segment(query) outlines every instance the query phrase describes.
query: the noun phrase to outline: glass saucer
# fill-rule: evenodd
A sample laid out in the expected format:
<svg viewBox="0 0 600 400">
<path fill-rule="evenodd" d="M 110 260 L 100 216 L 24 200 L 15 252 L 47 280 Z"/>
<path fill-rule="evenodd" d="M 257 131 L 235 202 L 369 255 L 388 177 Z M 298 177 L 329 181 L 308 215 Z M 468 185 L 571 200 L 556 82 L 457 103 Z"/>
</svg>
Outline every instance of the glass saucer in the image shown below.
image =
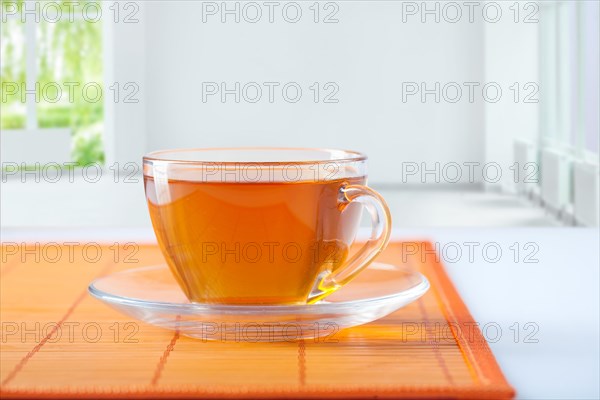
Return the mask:
<svg viewBox="0 0 600 400">
<path fill-rule="evenodd" d="M 166 265 L 162 265 L 132 269 L 97 279 L 90 284 L 89 293 L 123 313 L 150 324 L 172 330 L 177 330 L 183 335 L 204 340 L 241 341 L 253 342 L 264 341 L 285 341 L 332 336 L 339 330 L 367 323 L 383 317 L 416 300 L 428 290 L 429 282 L 423 275 L 406 267 L 374 262 L 352 281 L 326 299 L 312 305 L 227 305 L 190 303 L 175 281 Z"/>
</svg>

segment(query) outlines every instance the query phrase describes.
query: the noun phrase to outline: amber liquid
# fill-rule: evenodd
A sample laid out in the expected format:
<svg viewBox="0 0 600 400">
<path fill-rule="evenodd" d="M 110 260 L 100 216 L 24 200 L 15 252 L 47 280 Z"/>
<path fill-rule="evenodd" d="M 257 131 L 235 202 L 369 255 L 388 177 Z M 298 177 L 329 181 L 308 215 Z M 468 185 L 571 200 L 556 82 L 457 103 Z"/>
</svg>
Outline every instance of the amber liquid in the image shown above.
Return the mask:
<svg viewBox="0 0 600 400">
<path fill-rule="evenodd" d="M 189 299 L 197 302 L 235 304 L 282 304 L 305 303 L 319 275 L 339 268 L 348 259 L 348 250 L 360 220 L 360 206 L 353 204 L 346 206 L 340 202 L 340 188 L 346 184 L 364 184 L 364 178 L 317 182 L 273 183 L 233 183 L 178 181 L 174 180 L 157 184 L 152 177 L 145 177 L 145 186 L 152 222 L 160 246 L 175 277 Z"/>
</svg>

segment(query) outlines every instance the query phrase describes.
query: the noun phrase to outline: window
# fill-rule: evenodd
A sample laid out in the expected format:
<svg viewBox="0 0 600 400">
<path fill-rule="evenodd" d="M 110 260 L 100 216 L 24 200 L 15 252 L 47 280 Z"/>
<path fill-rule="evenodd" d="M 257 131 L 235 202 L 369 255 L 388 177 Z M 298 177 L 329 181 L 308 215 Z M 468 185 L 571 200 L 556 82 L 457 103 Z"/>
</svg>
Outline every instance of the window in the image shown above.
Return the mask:
<svg viewBox="0 0 600 400">
<path fill-rule="evenodd" d="M 17 85 L 21 87 L 25 81 L 25 41 L 23 25 L 20 20 L 14 19 L 1 22 L 0 59 L 0 77 L 2 94 L 1 105 L 2 111 L 0 114 L 0 127 L 3 129 L 21 129 L 25 128 L 26 111 L 18 93 L 10 94 L 12 85 Z"/>
<path fill-rule="evenodd" d="M 2 130 L 18 130 L 17 135 L 29 132 L 52 132 L 46 128 L 65 128 L 70 132 L 71 159 L 81 165 L 104 161 L 102 138 L 103 130 L 103 96 L 102 23 L 98 14 L 99 2 L 81 1 L 75 2 L 2 2 L 0 83 L 2 92 L 0 122 Z M 35 144 L 23 143 L 24 147 Z"/>
<path fill-rule="evenodd" d="M 599 141 L 600 123 L 599 119 L 600 101 L 600 33 L 599 24 L 600 6 L 598 2 L 594 1 L 587 1 L 580 5 L 582 44 L 581 42 L 582 55 L 581 60 L 582 66 L 581 77 L 582 75 L 581 88 L 582 93 L 581 97 L 583 104 L 582 109 L 583 113 L 582 120 L 582 141 L 581 145 L 584 152 L 589 152 L 596 155 L 596 160 L 599 152 Z"/>
<path fill-rule="evenodd" d="M 600 105 L 599 61 L 600 56 L 599 7 L 598 2 L 592 1 L 575 2 L 571 1 L 541 3 L 540 34 L 540 57 L 541 131 L 542 145 L 559 148 L 567 151 L 578 158 L 597 158 L 600 127 L 598 112 Z"/>
</svg>

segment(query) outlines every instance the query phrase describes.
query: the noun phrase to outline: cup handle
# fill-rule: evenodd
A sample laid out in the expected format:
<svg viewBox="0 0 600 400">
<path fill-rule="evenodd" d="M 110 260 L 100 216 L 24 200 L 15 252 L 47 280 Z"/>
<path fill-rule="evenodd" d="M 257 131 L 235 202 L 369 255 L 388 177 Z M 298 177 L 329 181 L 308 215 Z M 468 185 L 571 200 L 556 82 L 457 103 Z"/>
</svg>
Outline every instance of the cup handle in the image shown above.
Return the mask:
<svg viewBox="0 0 600 400">
<path fill-rule="evenodd" d="M 315 286 L 308 298 L 308 304 L 313 303 L 329 295 L 353 279 L 356 275 L 370 264 L 386 247 L 389 241 L 391 232 L 391 214 L 385 201 L 380 194 L 364 185 L 345 185 L 340 188 L 339 199 L 340 206 L 342 210 L 350 204 L 354 202 L 362 204 L 369 212 L 372 222 L 371 236 L 361 249 L 356 252 L 346 264 L 335 271 L 319 277 Z"/>
</svg>

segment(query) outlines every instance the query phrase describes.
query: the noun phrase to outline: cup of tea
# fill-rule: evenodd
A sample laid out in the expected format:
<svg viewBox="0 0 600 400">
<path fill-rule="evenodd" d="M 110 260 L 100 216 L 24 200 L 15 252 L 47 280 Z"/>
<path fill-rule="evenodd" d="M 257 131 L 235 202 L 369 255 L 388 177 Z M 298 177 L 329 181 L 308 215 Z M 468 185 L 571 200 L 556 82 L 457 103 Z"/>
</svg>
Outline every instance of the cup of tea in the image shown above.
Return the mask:
<svg viewBox="0 0 600 400">
<path fill-rule="evenodd" d="M 279 148 L 213 148 L 154 151 L 142 158 L 146 198 L 153 226 L 160 248 L 176 280 L 189 300 L 200 303 L 245 305 L 252 304 L 276 305 L 313 303 L 329 295 L 348 282 L 372 262 L 388 243 L 391 225 L 390 212 L 383 198 L 367 186 L 367 157 L 359 152 L 327 149 Z M 367 209 L 372 221 L 371 236 L 360 249 L 350 251 L 360 222 L 362 207 Z"/>
</svg>

